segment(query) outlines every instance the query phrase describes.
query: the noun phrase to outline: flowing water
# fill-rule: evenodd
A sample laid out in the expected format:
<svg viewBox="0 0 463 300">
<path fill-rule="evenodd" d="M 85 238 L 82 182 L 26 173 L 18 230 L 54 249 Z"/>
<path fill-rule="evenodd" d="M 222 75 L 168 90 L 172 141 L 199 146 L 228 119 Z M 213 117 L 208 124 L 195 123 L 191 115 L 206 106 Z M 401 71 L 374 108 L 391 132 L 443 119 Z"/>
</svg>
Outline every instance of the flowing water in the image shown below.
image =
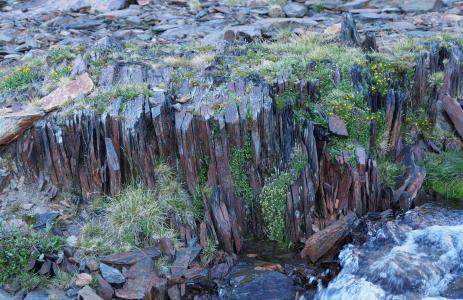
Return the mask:
<svg viewBox="0 0 463 300">
<path fill-rule="evenodd" d="M 395 220 L 380 224 L 371 224 L 368 241 L 360 246 L 347 245 L 341 252 L 339 257 L 342 265 L 342 269 L 338 276 L 325 288 L 320 287 L 315 299 L 323 300 L 328 299 L 355 299 L 359 300 L 392 299 L 463 299 L 463 209 L 435 203 L 428 203 L 406 213 Z"/>
</svg>

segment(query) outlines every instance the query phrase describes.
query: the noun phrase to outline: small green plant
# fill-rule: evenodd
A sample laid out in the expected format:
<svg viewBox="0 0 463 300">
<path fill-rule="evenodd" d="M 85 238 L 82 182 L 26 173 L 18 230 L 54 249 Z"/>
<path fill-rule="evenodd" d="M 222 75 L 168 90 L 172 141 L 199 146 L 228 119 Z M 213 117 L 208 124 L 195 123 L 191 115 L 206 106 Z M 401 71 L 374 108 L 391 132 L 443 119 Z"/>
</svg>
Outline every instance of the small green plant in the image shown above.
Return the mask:
<svg viewBox="0 0 463 300">
<path fill-rule="evenodd" d="M 288 170 L 274 175 L 271 179 L 262 189 L 259 197 L 264 223 L 265 233 L 268 239 L 281 243 L 287 243 L 286 224 L 285 216 L 286 208 L 286 196 L 288 189 L 300 175 L 307 163 L 307 158 L 300 148 L 296 148 L 294 152 L 293 158 L 290 163 Z"/>
<path fill-rule="evenodd" d="M 70 65 L 66 65 L 59 68 L 54 68 L 51 72 L 51 78 L 56 81 L 64 77 L 68 77 L 70 76 L 72 71 L 72 67 Z"/>
<path fill-rule="evenodd" d="M 70 47 L 57 47 L 49 50 L 48 56 L 52 64 L 58 64 L 64 61 L 65 60 L 72 60 L 74 57 L 69 48 Z"/>
<path fill-rule="evenodd" d="M 251 205 L 253 200 L 254 196 L 250 187 L 248 174 L 246 172 L 247 168 L 246 163 L 252 160 L 252 151 L 251 140 L 249 136 L 243 148 L 233 147 L 231 154 L 231 170 L 234 183 L 234 187 L 236 194 L 243 198 L 246 204 Z"/>
<path fill-rule="evenodd" d="M 463 199 L 463 157 L 459 151 L 447 151 L 440 153 L 428 153 L 426 159 L 421 164 L 426 170 L 425 186 L 429 189 L 450 199 Z"/>
<path fill-rule="evenodd" d="M 317 13 L 323 12 L 322 11 L 326 8 L 322 5 L 324 4 L 318 3 L 317 3 L 312 6 L 312 10 Z"/>
<path fill-rule="evenodd" d="M 45 254 L 52 255 L 60 251 L 64 243 L 62 238 L 50 234 L 30 231 L 24 231 L 16 230 L 10 231 L 0 228 L 0 264 L 2 267 L 0 271 L 0 284 L 13 283 L 17 284 L 27 289 L 32 289 L 43 282 L 44 278 L 36 274 L 28 272 L 29 262 L 34 259 L 39 259 L 43 258 Z"/>
<path fill-rule="evenodd" d="M 276 109 L 280 112 L 284 110 L 285 107 L 288 103 L 291 107 L 292 106 L 294 105 L 297 99 L 297 93 L 292 90 L 288 90 L 284 92 L 275 96 L 275 105 Z"/>
<path fill-rule="evenodd" d="M 429 76 L 429 81 L 428 79 L 429 84 L 433 87 L 435 87 L 438 89 L 440 89 L 443 84 L 444 80 L 444 73 L 442 72 L 436 72 L 430 75 Z"/>
<path fill-rule="evenodd" d="M 213 261 L 217 254 L 217 249 L 215 241 L 215 239 L 210 237 L 207 237 L 205 245 L 203 251 L 203 260 L 205 264 L 206 265 L 207 265 L 212 261 Z"/>
</svg>

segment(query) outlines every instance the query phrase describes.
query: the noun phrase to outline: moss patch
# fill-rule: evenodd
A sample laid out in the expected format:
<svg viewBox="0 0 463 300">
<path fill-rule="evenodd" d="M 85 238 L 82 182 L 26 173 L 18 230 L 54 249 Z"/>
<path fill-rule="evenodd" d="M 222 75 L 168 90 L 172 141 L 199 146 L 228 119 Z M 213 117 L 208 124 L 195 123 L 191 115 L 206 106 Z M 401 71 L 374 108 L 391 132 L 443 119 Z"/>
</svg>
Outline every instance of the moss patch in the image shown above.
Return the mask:
<svg viewBox="0 0 463 300">
<path fill-rule="evenodd" d="M 307 163 L 307 159 L 303 152 L 299 148 L 295 148 L 293 159 L 292 159 L 287 170 L 273 175 L 269 182 L 263 187 L 259 196 L 260 205 L 261 205 L 264 222 L 265 233 L 268 239 L 280 243 L 287 243 L 288 241 L 285 216 L 286 210 L 286 195 L 289 188 L 300 175 Z"/>
</svg>

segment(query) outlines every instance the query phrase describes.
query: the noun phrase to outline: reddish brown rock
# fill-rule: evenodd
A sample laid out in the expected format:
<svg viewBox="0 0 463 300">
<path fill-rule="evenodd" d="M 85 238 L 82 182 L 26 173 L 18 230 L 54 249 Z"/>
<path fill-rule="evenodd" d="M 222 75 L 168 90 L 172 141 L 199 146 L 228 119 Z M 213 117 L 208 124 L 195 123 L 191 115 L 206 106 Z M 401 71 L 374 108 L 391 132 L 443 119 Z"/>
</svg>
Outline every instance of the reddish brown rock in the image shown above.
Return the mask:
<svg viewBox="0 0 463 300">
<path fill-rule="evenodd" d="M 151 259 L 159 257 L 161 255 L 160 251 L 156 248 L 145 248 L 145 249 L 127 252 L 122 253 L 114 254 L 104 257 L 101 261 L 107 264 L 116 265 L 131 265 L 143 259 L 149 258 Z"/>
<path fill-rule="evenodd" d="M 109 300 L 113 298 L 114 292 L 114 290 L 111 285 L 98 274 L 95 275 L 98 283 L 98 288 L 97 286 L 96 292 L 99 296 L 105 300 Z"/>
<path fill-rule="evenodd" d="M 348 136 L 348 132 L 345 124 L 344 121 L 337 116 L 335 115 L 329 117 L 329 128 L 330 132 L 336 135 L 340 136 L 344 136 L 344 137 Z"/>
<path fill-rule="evenodd" d="M 48 112 L 53 111 L 61 107 L 70 101 L 75 99 L 80 96 L 85 96 L 92 91 L 94 86 L 93 82 L 87 73 L 84 73 L 73 80 L 61 86 L 48 95 L 40 99 L 39 103 L 42 109 Z"/>
<path fill-rule="evenodd" d="M 6 114 L 0 116 L 0 145 L 5 145 L 10 143 L 17 139 L 24 131 L 32 126 L 34 122 L 40 119 L 45 115 L 43 111 L 39 109 L 30 109 L 30 110 L 13 113 Z"/>
<path fill-rule="evenodd" d="M 355 221 L 356 217 L 354 213 L 350 213 L 341 219 L 335 222 L 324 229 L 318 232 L 313 235 L 306 241 L 305 248 L 302 250 L 301 255 L 304 258 L 309 258 L 311 262 L 315 263 L 321 258 L 326 255 L 332 252 L 342 245 L 349 234 L 352 223 Z"/>
<path fill-rule="evenodd" d="M 160 241 L 159 245 L 161 253 L 169 257 L 169 258 L 173 258 L 175 255 L 175 248 L 173 243 L 171 239 L 166 238 L 162 238 Z"/>
<path fill-rule="evenodd" d="M 447 95 L 445 95 L 442 99 L 443 107 L 446 113 L 447 113 L 459 135 L 463 138 L 463 110 L 459 104 L 451 97 Z"/>
</svg>

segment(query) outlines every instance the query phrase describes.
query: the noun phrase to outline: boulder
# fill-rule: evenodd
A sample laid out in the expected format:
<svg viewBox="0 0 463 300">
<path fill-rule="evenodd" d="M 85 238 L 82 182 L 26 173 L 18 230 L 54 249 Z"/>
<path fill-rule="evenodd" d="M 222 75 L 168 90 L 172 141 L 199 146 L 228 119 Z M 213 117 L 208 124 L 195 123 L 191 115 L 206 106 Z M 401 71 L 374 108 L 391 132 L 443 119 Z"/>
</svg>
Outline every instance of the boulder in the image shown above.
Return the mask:
<svg viewBox="0 0 463 300">
<path fill-rule="evenodd" d="M 102 277 L 108 282 L 112 284 L 120 284 L 125 282 L 125 278 L 121 272 L 115 268 L 109 266 L 103 263 L 100 263 L 100 269 Z"/>
<path fill-rule="evenodd" d="M 48 95 L 40 99 L 39 104 L 44 111 L 49 112 L 58 109 L 70 101 L 75 99 L 80 96 L 86 96 L 92 91 L 94 86 L 93 82 L 89 76 L 88 73 L 84 73 L 73 80 L 59 87 Z"/>
<path fill-rule="evenodd" d="M 329 130 L 331 133 L 336 135 L 339 136 L 347 137 L 348 136 L 348 132 L 345 124 L 343 120 L 337 116 L 335 115 L 329 117 Z"/>
<path fill-rule="evenodd" d="M 272 18 L 278 18 L 285 17 L 285 14 L 281 6 L 279 5 L 271 5 L 269 8 L 268 15 Z"/>
<path fill-rule="evenodd" d="M 307 8 L 304 4 L 293 2 L 291 2 L 283 6 L 283 10 L 287 17 L 294 18 L 292 17 L 300 18 L 304 17 L 307 13 L 308 12 Z"/>
<path fill-rule="evenodd" d="M 77 287 L 83 287 L 90 284 L 92 280 L 92 276 L 90 274 L 86 273 L 81 273 L 77 275 L 75 284 L 76 284 Z"/>
<path fill-rule="evenodd" d="M 104 300 L 99 296 L 97 295 L 93 289 L 88 286 L 83 287 L 78 293 L 77 300 Z"/>
<path fill-rule="evenodd" d="M 301 253 L 302 258 L 309 258 L 312 263 L 316 262 L 321 258 L 331 253 L 335 250 L 342 246 L 346 239 L 349 235 L 352 225 L 356 219 L 355 213 L 352 212 L 345 216 L 341 219 L 333 223 L 324 229 L 318 232 L 313 235 L 307 240 L 304 248 Z"/>
<path fill-rule="evenodd" d="M 113 298 L 114 292 L 114 290 L 111 285 L 98 274 L 95 275 L 98 283 L 98 286 L 96 290 L 96 293 L 105 300 L 109 300 Z"/>
<path fill-rule="evenodd" d="M 43 111 L 36 108 L 30 109 L 30 110 L 11 113 L 0 116 L 0 146 L 8 144 L 12 142 L 18 138 L 24 131 L 33 126 L 34 122 L 40 119 L 45 115 Z"/>
</svg>

